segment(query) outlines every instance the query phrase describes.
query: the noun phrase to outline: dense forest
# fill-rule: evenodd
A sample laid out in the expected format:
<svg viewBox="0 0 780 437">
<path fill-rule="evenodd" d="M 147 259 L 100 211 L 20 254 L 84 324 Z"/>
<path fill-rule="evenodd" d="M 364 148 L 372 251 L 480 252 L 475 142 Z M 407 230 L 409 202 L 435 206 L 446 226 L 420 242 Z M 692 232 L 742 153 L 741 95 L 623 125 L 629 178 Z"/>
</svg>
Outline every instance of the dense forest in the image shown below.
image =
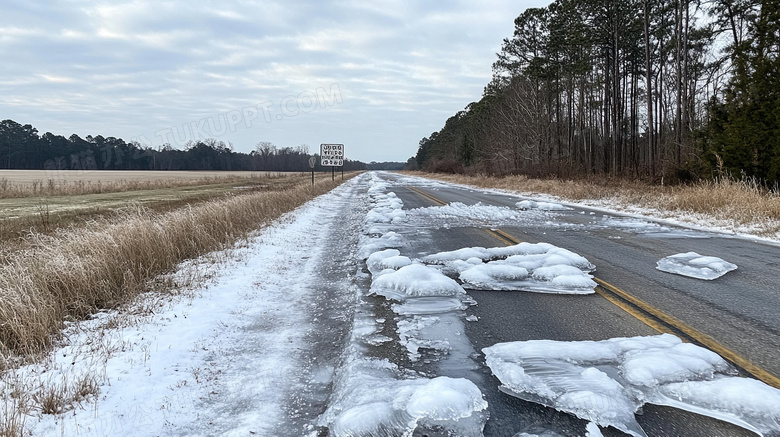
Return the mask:
<svg viewBox="0 0 780 437">
<path fill-rule="evenodd" d="M 528 9 L 516 18 L 513 37 L 505 39 L 493 67 L 493 77 L 480 99 L 448 119 L 441 129 L 420 141 L 418 152 L 408 166 L 447 172 L 521 173 L 539 176 L 605 175 L 675 182 L 718 176 L 753 177 L 776 187 L 780 176 L 780 2 L 772 0 L 556 0 L 547 7 Z"/>
<path fill-rule="evenodd" d="M 211 139 L 188 142 L 184 150 L 165 145 L 156 149 L 113 137 L 89 136 L 82 138 L 74 134 L 67 138 L 47 132 L 41 136 L 32 125 L 22 125 L 12 120 L 3 120 L 0 124 L 0 169 L 91 170 L 220 170 L 243 171 L 309 171 L 309 151 L 306 146 L 292 147 L 277 147 L 269 142 L 259 142 L 251 153 L 235 152 L 231 144 Z M 344 170 L 364 170 L 368 166 L 361 161 L 345 160 Z M 317 162 L 316 170 L 322 170 Z"/>
</svg>

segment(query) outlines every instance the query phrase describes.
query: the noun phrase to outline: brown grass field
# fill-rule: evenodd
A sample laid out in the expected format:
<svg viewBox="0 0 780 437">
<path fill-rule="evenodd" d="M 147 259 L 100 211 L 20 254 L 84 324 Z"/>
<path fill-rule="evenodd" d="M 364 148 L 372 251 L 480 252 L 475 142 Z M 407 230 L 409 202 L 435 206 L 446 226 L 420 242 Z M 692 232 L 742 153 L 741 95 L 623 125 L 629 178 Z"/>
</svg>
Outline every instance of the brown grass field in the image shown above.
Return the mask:
<svg viewBox="0 0 780 437">
<path fill-rule="evenodd" d="M 194 180 L 211 178 L 215 179 L 229 177 L 239 177 L 250 178 L 265 177 L 279 174 L 282 172 L 260 172 L 238 171 L 231 172 L 221 171 L 151 171 L 129 170 L 97 170 L 91 171 L 69 170 L 12 170 L 0 169 L 0 180 L 7 179 L 11 184 L 28 185 L 36 181 L 45 181 L 52 180 L 71 183 L 79 181 L 94 183 L 100 182 L 105 183 L 120 181 L 149 181 Z"/>
<path fill-rule="evenodd" d="M 92 219 L 127 208 L 142 206 L 155 211 L 170 210 L 186 204 L 194 204 L 218 197 L 243 191 L 272 190 L 294 185 L 309 180 L 307 175 L 296 173 L 268 172 L 229 172 L 97 171 L 89 172 L 67 171 L 58 172 L 15 170 L 0 170 L 0 259 L 3 254 L 25 243 L 28 235 L 38 233 L 52 233 L 58 229 L 73 225 L 77 226 Z M 59 176 L 60 179 L 39 179 L 45 176 Z"/>
<path fill-rule="evenodd" d="M 114 307 L 144 290 L 157 275 L 169 271 L 179 262 L 231 244 L 312 198 L 337 186 L 342 181 L 331 182 L 331 178 L 320 176 L 312 187 L 309 174 L 272 174 L 256 180 L 231 174 L 228 184 L 222 179 L 211 179 L 207 185 L 202 179 L 192 179 L 199 184 L 179 187 L 69 196 L 54 196 L 38 199 L 46 207 L 31 208 L 29 198 L 4 199 L 4 209 L 15 206 L 16 216 L 0 218 L 0 227 L 7 230 L 15 223 L 32 223 L 33 227 L 22 232 L 6 232 L 0 256 L 0 370 L 16 357 L 28 357 L 45 350 L 65 319 L 78 319 L 100 309 Z M 28 217 L 21 213 L 25 208 L 33 210 Z"/>
<path fill-rule="evenodd" d="M 113 170 L 95 171 L 61 170 L 54 171 L 42 170 L 0 170 L 0 198 L 86 194 L 193 185 L 239 180 L 255 180 L 281 177 L 292 173 L 277 172 L 215 171 L 117 171 Z"/>
</svg>

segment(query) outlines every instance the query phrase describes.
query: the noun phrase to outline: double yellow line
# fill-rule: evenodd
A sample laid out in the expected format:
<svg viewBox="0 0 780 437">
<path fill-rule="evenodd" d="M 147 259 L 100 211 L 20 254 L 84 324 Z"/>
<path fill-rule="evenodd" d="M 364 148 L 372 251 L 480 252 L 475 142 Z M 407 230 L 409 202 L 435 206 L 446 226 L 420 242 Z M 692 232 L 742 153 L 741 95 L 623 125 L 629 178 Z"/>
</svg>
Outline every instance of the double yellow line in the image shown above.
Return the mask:
<svg viewBox="0 0 780 437">
<path fill-rule="evenodd" d="M 593 278 L 599 284 L 596 288 L 596 293 L 609 301 L 652 328 L 661 333 L 670 333 L 699 344 L 713 351 L 754 377 L 773 387 L 780 389 L 780 378 L 743 357 L 735 351 L 723 345 L 713 338 L 678 319 L 665 313 L 661 310 L 607 282 L 600 279 Z M 518 245 L 521 241 L 510 234 L 500 229 L 485 229 L 489 234 L 506 245 Z M 438 204 L 445 205 L 446 203 L 427 193 L 413 187 L 408 187 L 413 191 Z"/>
<path fill-rule="evenodd" d="M 419 189 L 415 187 L 407 186 L 406 188 L 431 201 L 440 206 L 447 205 L 447 203 L 426 192 Z"/>
</svg>

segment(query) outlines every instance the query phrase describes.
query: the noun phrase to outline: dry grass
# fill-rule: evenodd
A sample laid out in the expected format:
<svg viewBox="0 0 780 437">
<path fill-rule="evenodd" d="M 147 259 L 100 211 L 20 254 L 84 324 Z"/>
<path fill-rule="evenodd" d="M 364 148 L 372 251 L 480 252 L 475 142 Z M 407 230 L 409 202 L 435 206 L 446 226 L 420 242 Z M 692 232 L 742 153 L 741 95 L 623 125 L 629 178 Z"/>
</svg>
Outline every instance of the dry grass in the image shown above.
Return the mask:
<svg viewBox="0 0 780 437">
<path fill-rule="evenodd" d="M 185 275 L 172 274 L 182 262 L 212 251 L 235 245 L 258 229 L 305 202 L 332 189 L 341 182 L 322 178 L 312 187 L 307 177 L 288 176 L 260 188 L 235 190 L 231 184 L 224 184 L 222 192 L 210 185 L 205 195 L 199 187 L 192 188 L 199 194 L 189 198 L 157 199 L 152 203 L 117 209 L 109 208 L 85 222 L 58 229 L 47 204 L 41 205 L 36 214 L 41 226 L 53 228 L 49 234 L 31 231 L 26 248 L 6 252 L 4 262 L 0 267 L 0 396 L 4 409 L 0 412 L 0 437 L 29 435 L 24 422 L 38 413 L 61 415 L 98 396 L 101 358 L 84 373 L 67 371 L 55 377 L 57 365 L 48 350 L 57 343 L 63 328 L 77 329 L 81 324 L 64 322 L 82 319 L 103 308 L 119 308 L 118 316 L 109 318 L 89 344 L 94 350 L 81 351 L 86 357 L 110 357 L 117 350 L 126 347 L 123 340 L 102 334 L 114 324 L 137 323 L 131 314 L 152 313 L 160 302 L 169 298 L 165 293 L 191 281 L 207 280 L 208 273 L 185 268 Z M 38 378 L 20 380 L 20 364 L 35 361 L 43 366 Z M 154 299 L 134 299 L 139 293 L 145 292 Z M 54 380 L 46 379 L 49 369 Z M 218 259 L 221 252 L 211 252 Z M 146 199 L 149 193 L 139 193 Z"/>
<path fill-rule="evenodd" d="M 120 210 L 140 206 L 159 212 L 164 212 L 190 204 L 197 204 L 232 193 L 254 191 L 272 191 L 294 186 L 309 180 L 308 176 L 297 173 L 249 174 L 226 173 L 222 176 L 204 178 L 204 173 L 193 173 L 190 179 L 180 179 L 158 180 L 160 172 L 149 172 L 149 180 L 126 183 L 118 179 L 113 182 L 115 191 L 110 192 L 49 196 L 0 198 L 0 263 L 5 262 L 8 253 L 29 246 L 29 235 L 40 233 L 51 234 L 61 228 L 73 226 L 82 226 L 87 222 Z M 91 182 L 87 179 L 77 180 L 84 183 Z M 89 191 L 79 189 L 74 192 Z M 1 175 L 9 171 L 0 171 Z M 60 192 L 74 191 L 66 189 Z M 136 172 L 139 176 L 144 172 Z"/>
<path fill-rule="evenodd" d="M 45 351 L 62 327 L 64 320 L 79 319 L 99 309 L 115 307 L 144 291 L 155 277 L 171 270 L 182 261 L 231 244 L 317 195 L 327 192 L 337 185 L 324 179 L 312 188 L 308 182 L 278 192 L 253 192 L 228 196 L 221 199 L 162 213 L 140 208 L 122 212 L 117 216 L 95 220 L 88 226 L 61 231 L 51 236 L 35 234 L 33 247 L 8 254 L 7 263 L 0 265 L 0 367 Z"/>
<path fill-rule="evenodd" d="M 704 181 L 693 185 L 663 186 L 652 185 L 641 182 L 612 179 L 582 180 L 533 179 L 521 175 L 501 177 L 428 174 L 424 174 L 425 177 L 486 188 L 498 188 L 528 194 L 548 194 L 567 200 L 608 202 L 611 207 L 618 209 L 630 209 L 636 207 L 654 210 L 665 216 L 695 221 L 702 220 L 740 232 L 753 234 L 758 236 L 776 238 L 780 236 L 780 195 L 776 192 L 767 190 L 752 180 L 737 181 L 723 178 L 716 181 Z"/>
<path fill-rule="evenodd" d="M 0 199 L 51 196 L 69 196 L 160 189 L 213 184 L 250 182 L 273 178 L 284 177 L 286 173 L 276 172 L 194 172 L 174 171 L 170 172 L 160 171 L 99 171 L 85 172 L 71 171 L 49 172 L 40 170 L 0 170 Z"/>
</svg>

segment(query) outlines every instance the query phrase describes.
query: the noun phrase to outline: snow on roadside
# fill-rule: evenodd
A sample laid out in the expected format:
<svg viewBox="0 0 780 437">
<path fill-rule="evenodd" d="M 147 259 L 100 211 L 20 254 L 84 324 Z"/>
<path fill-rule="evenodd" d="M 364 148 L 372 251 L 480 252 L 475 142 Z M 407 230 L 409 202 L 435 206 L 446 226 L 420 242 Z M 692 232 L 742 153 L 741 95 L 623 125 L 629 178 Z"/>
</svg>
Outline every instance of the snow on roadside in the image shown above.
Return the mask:
<svg viewBox="0 0 780 437">
<path fill-rule="evenodd" d="M 303 340 L 311 326 L 307 313 L 319 279 L 313 271 L 325 254 L 319 225 L 333 219 L 340 209 L 333 207 L 348 201 L 360 178 L 351 181 L 289 213 L 244 245 L 183 264 L 179 274 L 186 277 L 190 268 L 213 277 L 207 285 L 176 296 L 146 296 L 150 300 L 138 302 L 138 308 L 149 308 L 147 315 L 131 320 L 116 312 L 99 313 L 94 319 L 73 325 L 65 333 L 65 344 L 41 364 L 25 366 L 12 373 L 4 373 L 5 386 L 54 387 L 88 378 L 96 382 L 99 391 L 91 401 L 78 403 L 62 414 L 44 414 L 35 410 L 26 417 L 25 428 L 35 435 L 125 436 L 196 435 L 268 435 L 285 420 L 284 400 L 300 375 L 299 351 L 307 346 Z"/>
<path fill-rule="evenodd" d="M 501 390 L 517 397 L 568 412 L 604 427 L 612 426 L 637 437 L 646 435 L 633 415 L 645 403 L 671 406 L 733 423 L 759 433 L 780 433 L 780 391 L 757 380 L 732 376 L 735 372 L 723 358 L 704 348 L 683 341 L 669 334 L 648 337 L 616 338 L 608 340 L 571 342 L 540 340 L 500 343 L 484 349 L 487 364 L 501 382 Z"/>
<path fill-rule="evenodd" d="M 400 180 L 420 186 L 434 189 L 445 186 L 456 186 L 469 190 L 515 196 L 532 197 L 534 201 L 557 203 L 569 207 L 583 207 L 606 213 L 615 213 L 632 218 L 642 220 L 652 227 L 657 227 L 657 224 L 676 226 L 693 230 L 714 232 L 778 244 L 780 240 L 780 233 L 775 232 L 767 234 L 768 230 L 777 229 L 777 220 L 764 223 L 756 222 L 740 223 L 735 220 L 727 219 L 720 219 L 708 214 L 665 210 L 641 206 L 627 202 L 618 197 L 598 200 L 588 199 L 576 200 L 564 199 L 558 196 L 543 193 L 501 189 L 479 188 L 471 185 L 451 183 L 445 183 L 421 177 L 403 175 Z"/>
<path fill-rule="evenodd" d="M 720 258 L 712 256 L 702 256 L 695 252 L 688 252 L 669 256 L 662 259 L 657 262 L 657 269 L 661 271 L 682 275 L 698 279 L 709 280 L 717 279 L 729 272 L 737 269 L 736 265 L 725 261 Z"/>
<path fill-rule="evenodd" d="M 540 201 L 528 200 L 522 200 L 524 201 L 517 202 L 516 206 L 522 210 L 537 209 L 545 211 L 566 211 L 574 209 L 558 203 Z"/>
</svg>

